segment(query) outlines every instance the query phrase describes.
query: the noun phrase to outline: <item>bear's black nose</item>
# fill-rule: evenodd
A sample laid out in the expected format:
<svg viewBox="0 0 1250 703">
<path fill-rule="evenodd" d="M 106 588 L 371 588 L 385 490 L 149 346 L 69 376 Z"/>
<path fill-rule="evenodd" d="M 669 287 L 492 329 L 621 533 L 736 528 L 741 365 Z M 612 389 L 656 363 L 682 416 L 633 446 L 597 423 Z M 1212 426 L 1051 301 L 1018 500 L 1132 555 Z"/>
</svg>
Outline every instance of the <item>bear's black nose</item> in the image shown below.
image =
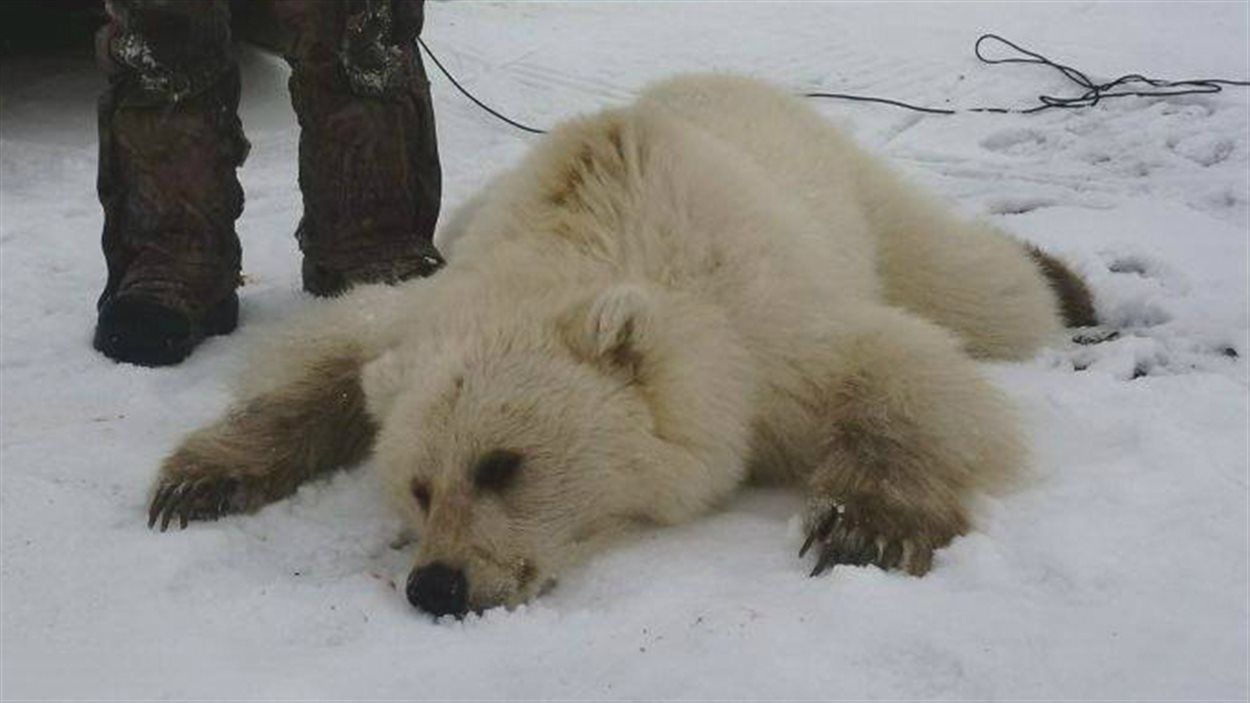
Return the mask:
<svg viewBox="0 0 1250 703">
<path fill-rule="evenodd" d="M 467 580 L 463 572 L 440 562 L 434 562 L 412 571 L 407 582 L 406 593 L 410 603 L 420 609 L 436 616 L 452 614 L 458 616 L 464 615 L 467 611 Z"/>
</svg>

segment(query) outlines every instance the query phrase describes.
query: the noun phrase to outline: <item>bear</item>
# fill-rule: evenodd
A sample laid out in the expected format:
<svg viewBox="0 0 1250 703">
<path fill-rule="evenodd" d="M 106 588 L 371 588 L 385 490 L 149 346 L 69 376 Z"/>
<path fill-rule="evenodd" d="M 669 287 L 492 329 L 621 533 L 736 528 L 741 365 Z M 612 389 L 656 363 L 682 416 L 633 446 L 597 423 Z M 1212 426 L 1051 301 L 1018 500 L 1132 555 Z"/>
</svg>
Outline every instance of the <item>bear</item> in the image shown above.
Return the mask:
<svg viewBox="0 0 1250 703">
<path fill-rule="evenodd" d="M 789 484 L 803 493 L 803 543 L 798 552 L 816 576 L 841 563 L 924 575 L 936 551 L 971 528 L 971 500 L 1006 485 L 1027 460 L 1026 442 L 1007 398 L 981 373 L 980 360 L 1023 360 L 1070 328 L 1096 324 L 1093 298 L 1081 278 L 1057 258 L 981 222 L 961 219 L 865 151 L 799 99 L 756 78 L 688 74 L 650 86 L 631 104 L 571 119 L 460 208 L 442 229 L 449 265 L 435 276 L 393 286 L 367 285 L 320 304 L 265 336 L 222 419 L 189 435 L 163 463 L 150 500 L 150 528 L 253 511 L 330 471 L 370 461 L 402 519 L 419 537 L 405 591 L 411 604 L 437 617 L 525 603 L 551 586 L 562 572 L 640 527 L 683 523 L 714 509 L 748 481 Z"/>
</svg>

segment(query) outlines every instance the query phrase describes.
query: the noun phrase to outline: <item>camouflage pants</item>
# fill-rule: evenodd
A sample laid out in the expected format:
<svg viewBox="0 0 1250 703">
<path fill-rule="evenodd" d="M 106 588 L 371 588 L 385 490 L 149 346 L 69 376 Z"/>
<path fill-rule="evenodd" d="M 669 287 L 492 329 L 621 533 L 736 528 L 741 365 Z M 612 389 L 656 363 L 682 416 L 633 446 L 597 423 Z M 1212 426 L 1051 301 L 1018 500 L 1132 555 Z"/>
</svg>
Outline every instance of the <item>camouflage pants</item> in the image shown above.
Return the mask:
<svg viewBox="0 0 1250 703">
<path fill-rule="evenodd" d="M 349 271 L 356 280 L 395 280 L 430 273 L 442 263 L 431 242 L 439 210 L 441 175 L 429 85 L 415 42 L 423 24 L 422 0 L 277 0 L 275 4 L 283 25 L 292 33 L 286 55 L 293 68 L 290 84 L 291 99 L 300 123 L 300 184 L 304 197 L 304 213 L 297 234 L 304 257 L 304 287 L 315 292 L 334 292 L 344 285 L 337 272 Z"/>
<path fill-rule="evenodd" d="M 101 302 L 121 290 L 135 291 L 194 316 L 236 288 L 242 258 L 233 223 L 242 212 L 243 194 L 235 173 L 249 150 L 238 119 L 239 75 L 231 49 L 231 4 L 225 0 L 104 0 L 111 21 L 97 37 L 97 55 L 111 82 L 100 103 L 100 153 L 98 191 L 105 210 L 104 251 L 110 274 Z M 428 83 L 414 43 L 422 24 L 422 0 L 246 0 L 246 14 L 255 15 L 257 8 L 281 21 L 285 56 L 292 66 L 291 97 L 301 125 L 300 182 L 306 208 L 297 234 L 305 257 L 305 285 L 314 292 L 332 293 L 354 282 L 399 279 L 428 272 L 439 263 L 431 241 L 439 206 L 441 179 Z"/>
<path fill-rule="evenodd" d="M 424 70 L 412 46 L 423 25 L 423 0 L 245 0 L 234 13 L 245 17 L 244 36 L 263 35 L 262 43 L 283 44 L 292 63 L 321 59 L 337 63 L 352 90 L 358 94 L 380 97 L 400 95 L 414 77 L 424 78 Z M 231 68 L 231 3 L 226 0 L 104 0 L 111 21 L 98 38 L 97 55 L 109 74 L 131 70 L 147 95 L 155 101 L 176 102 L 206 88 Z M 275 18 L 284 25 L 274 38 L 275 29 L 263 25 Z"/>
</svg>

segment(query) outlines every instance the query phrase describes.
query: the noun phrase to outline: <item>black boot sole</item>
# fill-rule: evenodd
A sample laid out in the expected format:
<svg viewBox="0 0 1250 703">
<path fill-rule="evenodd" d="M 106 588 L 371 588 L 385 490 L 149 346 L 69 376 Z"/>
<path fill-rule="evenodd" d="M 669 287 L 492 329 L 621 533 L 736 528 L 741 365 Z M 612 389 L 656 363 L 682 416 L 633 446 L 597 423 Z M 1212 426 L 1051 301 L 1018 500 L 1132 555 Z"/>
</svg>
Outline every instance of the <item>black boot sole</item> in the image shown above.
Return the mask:
<svg viewBox="0 0 1250 703">
<path fill-rule="evenodd" d="M 93 341 L 93 347 L 115 361 L 149 367 L 173 365 L 185 359 L 206 336 L 228 334 L 236 328 L 238 317 L 238 297 L 232 292 L 213 306 L 200 321 L 191 320 L 184 314 L 148 299 L 121 297 L 112 298 L 101 305 Z"/>
</svg>

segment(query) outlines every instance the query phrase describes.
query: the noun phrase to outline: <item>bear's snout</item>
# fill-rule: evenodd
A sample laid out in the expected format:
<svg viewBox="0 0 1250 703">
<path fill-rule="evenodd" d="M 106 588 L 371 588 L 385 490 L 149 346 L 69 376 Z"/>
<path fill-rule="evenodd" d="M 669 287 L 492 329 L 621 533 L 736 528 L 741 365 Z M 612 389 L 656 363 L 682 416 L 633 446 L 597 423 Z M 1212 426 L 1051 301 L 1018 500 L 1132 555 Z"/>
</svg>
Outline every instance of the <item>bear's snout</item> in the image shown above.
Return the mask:
<svg viewBox="0 0 1250 703">
<path fill-rule="evenodd" d="M 464 572 L 453 568 L 441 562 L 435 562 L 413 570 L 408 578 L 406 593 L 409 602 L 416 607 L 435 616 L 450 615 L 462 616 L 467 612 L 467 599 L 468 585 Z"/>
</svg>

